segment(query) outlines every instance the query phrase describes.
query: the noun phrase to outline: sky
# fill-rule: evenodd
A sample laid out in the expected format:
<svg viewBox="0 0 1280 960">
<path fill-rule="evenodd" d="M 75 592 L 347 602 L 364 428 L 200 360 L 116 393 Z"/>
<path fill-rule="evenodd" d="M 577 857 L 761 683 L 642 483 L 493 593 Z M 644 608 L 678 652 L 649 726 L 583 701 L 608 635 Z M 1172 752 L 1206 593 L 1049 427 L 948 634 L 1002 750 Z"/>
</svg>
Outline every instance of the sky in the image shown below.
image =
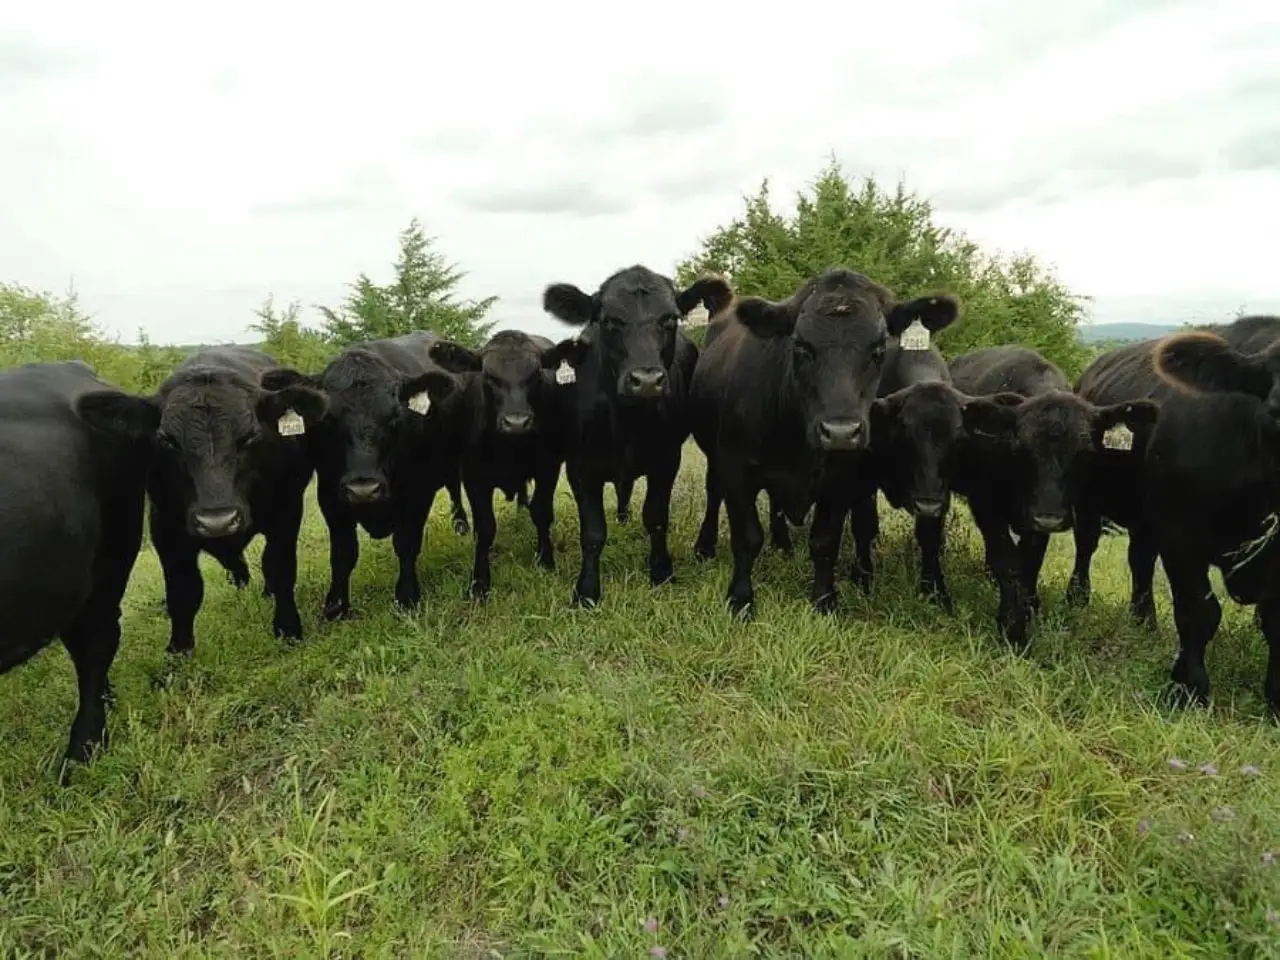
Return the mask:
<svg viewBox="0 0 1280 960">
<path fill-rule="evenodd" d="M 99 324 L 131 341 L 141 327 L 158 343 L 242 340 L 263 298 L 334 305 L 360 271 L 387 280 L 399 231 L 416 215 L 444 254 L 466 271 L 462 296 L 498 295 L 498 325 L 561 336 L 565 329 L 538 306 L 546 283 L 569 280 L 590 291 L 613 270 L 639 261 L 667 273 L 718 225 L 732 219 L 766 175 L 781 206 L 835 155 L 849 174 L 905 183 L 934 204 L 938 218 L 993 251 L 1034 253 L 1076 292 L 1092 296 L 1094 321 L 1228 320 L 1238 309 L 1280 312 L 1275 223 L 1280 198 L 1280 4 L 1272 0 L 1081 0 L 1055 5 L 1014 0 L 911 0 L 761 4 L 655 0 L 616 7 L 556 0 L 532 4 L 307 3 L 227 0 L 195 16 L 168 2 L 4 4 L 0 24 L 0 280 L 60 292 L 72 287 Z"/>
</svg>

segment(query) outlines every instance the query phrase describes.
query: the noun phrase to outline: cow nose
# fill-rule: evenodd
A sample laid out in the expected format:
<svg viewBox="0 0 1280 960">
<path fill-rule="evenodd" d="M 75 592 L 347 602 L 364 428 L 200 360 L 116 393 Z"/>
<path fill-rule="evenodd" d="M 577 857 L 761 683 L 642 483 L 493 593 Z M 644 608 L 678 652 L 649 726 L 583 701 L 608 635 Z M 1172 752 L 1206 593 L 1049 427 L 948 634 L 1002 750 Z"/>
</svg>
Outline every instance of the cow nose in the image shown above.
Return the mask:
<svg viewBox="0 0 1280 960">
<path fill-rule="evenodd" d="M 1058 512 L 1041 512 L 1031 515 L 1032 526 L 1038 533 L 1053 533 L 1065 531 L 1070 525 L 1069 518 L 1066 513 Z"/>
<path fill-rule="evenodd" d="M 936 518 L 942 515 L 944 505 L 942 499 L 928 498 L 918 498 L 914 500 L 914 509 L 917 516 L 924 518 Z"/>
<path fill-rule="evenodd" d="M 381 480 L 374 478 L 365 478 L 346 481 L 343 486 L 347 497 L 353 503 L 366 503 L 380 499 L 384 494 L 384 485 Z"/>
<path fill-rule="evenodd" d="M 635 396 L 646 397 L 661 395 L 667 376 L 666 371 L 660 368 L 647 368 L 645 369 L 636 369 L 629 372 L 626 379 L 626 385 L 628 392 Z"/>
<path fill-rule="evenodd" d="M 242 511 L 233 507 L 197 511 L 194 515 L 194 525 L 199 535 L 214 538 L 232 535 L 240 531 L 244 524 L 244 517 Z"/>
<path fill-rule="evenodd" d="M 819 437 L 824 450 L 854 450 L 860 446 L 863 432 L 862 425 L 859 421 L 851 419 L 834 419 L 819 421 Z"/>
<path fill-rule="evenodd" d="M 521 434 L 526 433 L 531 429 L 533 421 L 533 415 L 525 413 L 507 413 L 501 419 L 501 427 L 504 432 L 515 434 Z"/>
</svg>

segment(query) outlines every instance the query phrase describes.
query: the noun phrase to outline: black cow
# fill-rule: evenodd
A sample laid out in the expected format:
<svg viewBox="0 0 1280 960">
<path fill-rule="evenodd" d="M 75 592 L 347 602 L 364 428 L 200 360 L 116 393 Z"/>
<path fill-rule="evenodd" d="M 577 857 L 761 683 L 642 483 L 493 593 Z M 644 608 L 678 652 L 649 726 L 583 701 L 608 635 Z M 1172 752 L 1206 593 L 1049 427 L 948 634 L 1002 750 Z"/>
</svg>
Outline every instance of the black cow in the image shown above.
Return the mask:
<svg viewBox="0 0 1280 960">
<path fill-rule="evenodd" d="M 134 430 L 105 433 L 89 429 L 76 413 L 127 410 L 126 396 L 98 378 L 87 364 L 76 362 L 32 364 L 0 373 L 0 526 L 4 539 L 0 570 L 0 674 L 20 665 L 56 639 L 61 639 L 76 669 L 80 702 L 71 729 L 66 755 L 69 761 L 88 762 L 97 746 L 106 742 L 106 702 L 111 695 L 108 673 L 120 641 L 120 603 L 141 544 L 148 447 L 146 438 L 155 428 L 157 417 L 130 422 Z"/>
<path fill-rule="evenodd" d="M 650 540 L 649 575 L 654 586 L 673 580 L 673 566 L 667 543 L 671 492 L 680 465 L 682 446 L 688 436 L 687 393 L 699 351 L 679 328 L 680 321 L 700 300 L 714 313 L 733 296 L 730 288 L 721 278 L 703 277 L 681 292 L 669 278 L 637 264 L 608 277 L 592 295 L 569 283 L 556 283 L 544 289 L 543 308 L 563 322 L 583 328 L 578 337 L 557 344 L 547 362 L 555 368 L 563 359 L 575 370 L 575 383 L 567 403 L 566 472 L 578 506 L 581 532 L 582 566 L 572 597 L 576 604 L 592 606 L 600 601 L 599 561 L 608 536 L 603 501 L 603 485 L 612 479 L 620 496 L 638 476 L 648 476 L 642 519 Z"/>
<path fill-rule="evenodd" d="M 297 568 L 297 543 L 303 512 L 303 499 L 313 468 L 301 435 L 323 417 L 328 404 L 323 394 L 298 384 L 276 389 L 266 382 L 284 372 L 273 358 L 252 348 L 230 345 L 199 349 L 186 358 L 152 397 L 130 397 L 99 403 L 81 413 L 94 424 L 130 431 L 159 417 L 159 426 L 153 435 L 155 455 L 148 483 L 151 536 L 163 569 L 167 609 L 171 620 L 170 653 L 190 653 L 194 645 L 194 620 L 203 600 L 204 586 L 197 559 L 202 550 L 217 559 L 239 588 L 250 581 L 242 551 L 259 532 L 266 538 L 262 564 L 265 593 L 275 599 L 274 630 L 277 637 L 299 642 L 303 631 L 294 596 Z"/>
<path fill-rule="evenodd" d="M 727 595 L 730 612 L 747 618 L 753 614 L 754 592 L 750 574 L 764 538 L 754 501 L 761 489 L 796 523 L 814 507 L 809 542 L 814 571 L 812 599 L 816 611 L 828 612 L 836 606 L 834 568 L 858 470 L 869 468 L 864 455 L 870 439 L 869 417 L 889 343 L 917 317 L 957 311 L 957 302 L 949 297 L 928 297 L 901 303 L 887 289 L 859 273 L 835 267 L 805 282 L 792 297 L 777 303 L 753 296 L 736 300 L 724 329 L 705 349 L 696 367 L 690 399 L 693 434 L 708 458 L 708 501 L 722 494 L 728 515 L 735 568 Z"/>
<path fill-rule="evenodd" d="M 1203 655 L 1221 620 L 1221 607 L 1210 585 L 1209 567 L 1219 568 L 1229 595 L 1238 603 L 1253 605 L 1270 650 L 1264 690 L 1271 711 L 1280 712 L 1280 518 L 1280 338 L 1264 350 L 1246 354 L 1211 333 L 1200 331 L 1170 336 L 1155 348 L 1153 362 L 1157 376 L 1179 388 L 1163 401 L 1161 415 L 1147 445 L 1143 474 L 1144 520 L 1155 533 L 1160 559 L 1171 589 L 1180 649 L 1172 670 L 1172 683 L 1203 703 L 1211 688 Z"/>
<path fill-rule="evenodd" d="M 344 349 L 318 375 L 282 374 L 279 382 L 311 384 L 324 392 L 329 401 L 328 413 L 313 432 L 312 442 L 317 472 L 317 500 L 329 531 L 331 577 L 321 613 L 327 621 L 350 615 L 350 578 L 358 559 L 357 526 L 377 540 L 390 536 L 400 566 L 394 596 L 402 608 L 416 608 L 422 597 L 415 566 L 423 544 L 426 521 L 437 492 L 459 478 L 467 434 L 466 399 L 459 380 L 430 359 L 430 349 L 441 339 L 432 332 L 418 331 L 397 337 L 356 343 Z"/>
<path fill-rule="evenodd" d="M 967 499 L 986 548 L 987 565 L 995 577 L 1001 594 L 996 623 L 1003 638 L 1015 648 L 1024 649 L 1028 643 L 1027 614 L 1039 608 L 1038 581 L 1050 534 L 1072 528 L 1075 511 L 1101 451 L 1118 443 L 1122 453 L 1126 440 L 1116 430 L 1126 432 L 1130 444 L 1133 434 L 1149 428 L 1158 415 L 1158 404 L 1144 399 L 1098 407 L 1072 392 L 1062 371 L 1035 351 L 1010 345 L 975 351 L 952 360 L 950 367 L 955 388 L 969 395 L 1009 392 L 1028 398 L 1016 406 L 997 404 L 983 408 L 982 422 L 972 424 L 980 442 L 971 445 L 964 454 L 952 485 Z M 1010 531 L 1019 537 L 1016 549 Z"/>
<path fill-rule="evenodd" d="M 1090 568 L 1106 521 L 1129 530 L 1128 557 L 1132 583 L 1130 604 L 1134 617 L 1153 630 L 1156 626 L 1153 583 L 1158 551 L 1155 532 L 1145 523 L 1142 499 L 1142 475 L 1149 430 L 1135 431 L 1132 452 L 1102 450 L 1089 483 L 1077 508 L 1074 532 L 1076 556 L 1067 600 L 1075 606 L 1087 605 L 1091 594 Z M 1153 338 L 1112 349 L 1094 360 L 1077 381 L 1075 392 L 1097 406 L 1142 399 L 1162 402 L 1177 390 L 1158 376 L 1153 366 L 1153 354 L 1164 338 Z M 1280 340 L 1280 317 L 1250 316 L 1213 327 L 1213 332 L 1244 353 L 1255 353 Z"/>
<path fill-rule="evenodd" d="M 947 327 L 957 315 L 954 311 L 936 310 L 923 316 L 921 325 L 888 346 L 876 400 L 871 407 L 871 459 L 875 469 L 858 473 L 849 522 L 855 550 L 851 577 L 868 589 L 873 575 L 872 548 L 880 530 L 875 493 L 880 489 L 892 506 L 912 514 L 921 560 L 919 588 L 921 592 L 949 612 L 953 607 L 941 565 L 945 525 L 950 506 L 953 475 L 962 460 L 963 448 L 971 443 L 970 425 L 983 417 L 983 406 L 988 403 L 1019 404 L 1023 397 L 1003 392 L 988 398 L 971 398 L 954 389 L 947 361 L 931 343 L 929 335 Z"/>
<path fill-rule="evenodd" d="M 537 565 L 554 570 L 554 550 L 549 532 L 554 518 L 554 498 L 563 459 L 563 435 L 560 430 L 565 388 L 557 383 L 554 371 L 548 369 L 555 345 L 547 338 L 508 330 L 495 334 L 478 352 L 449 341 L 439 341 L 431 346 L 430 357 L 443 368 L 462 377 L 467 395 L 468 436 L 462 471 L 475 525 L 475 558 L 469 593 L 475 599 L 486 597 L 490 588 L 490 553 L 496 529 L 493 502 L 494 489 L 501 489 L 509 500 L 522 495 L 531 480 L 535 486 L 529 509 L 537 534 Z"/>
</svg>

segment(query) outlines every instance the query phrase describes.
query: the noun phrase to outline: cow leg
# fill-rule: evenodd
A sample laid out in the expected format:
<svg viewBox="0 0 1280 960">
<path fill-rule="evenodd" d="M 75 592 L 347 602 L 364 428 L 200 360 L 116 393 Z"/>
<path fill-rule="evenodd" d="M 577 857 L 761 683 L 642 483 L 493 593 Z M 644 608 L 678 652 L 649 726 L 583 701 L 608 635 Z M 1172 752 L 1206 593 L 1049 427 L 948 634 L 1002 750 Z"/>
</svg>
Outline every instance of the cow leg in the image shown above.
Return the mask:
<svg viewBox="0 0 1280 960">
<path fill-rule="evenodd" d="M 677 446 L 649 471 L 645 498 L 642 507 L 642 520 L 650 541 L 649 570 L 651 585 L 656 587 L 675 580 L 673 561 L 669 551 L 668 537 L 672 491 L 680 464 L 680 450 Z"/>
<path fill-rule="evenodd" d="M 1132 583 L 1130 605 L 1132 616 L 1148 629 L 1154 631 L 1158 628 L 1154 597 L 1154 575 L 1158 552 L 1154 535 L 1144 526 L 1136 525 L 1130 530 L 1128 557 Z"/>
<path fill-rule="evenodd" d="M 703 521 L 694 545 L 694 557 L 699 560 L 709 560 L 715 558 L 717 550 L 719 513 L 723 499 L 718 482 L 716 468 L 709 459 L 705 477 L 706 506 Z"/>
<path fill-rule="evenodd" d="M 300 491 L 297 496 L 284 498 L 276 506 L 271 519 L 271 527 L 264 531 L 263 578 L 275 603 L 273 631 L 278 639 L 300 643 L 303 638 L 303 630 L 295 595 L 297 575 L 297 547 L 303 512 L 303 497 Z"/>
<path fill-rule="evenodd" d="M 226 557 L 218 556 L 217 558 L 227 573 L 229 582 L 238 590 L 242 590 L 250 583 L 251 575 L 242 551 L 239 554 L 233 557 Z"/>
<path fill-rule="evenodd" d="M 816 504 L 809 534 L 809 544 L 813 573 L 811 600 L 814 611 L 821 614 L 833 613 L 838 604 L 838 593 L 835 583 L 835 569 L 843 536 L 844 518 L 848 508 L 842 503 L 838 504 L 830 499 L 823 499 Z"/>
<path fill-rule="evenodd" d="M 1163 559 L 1173 598 L 1174 616 L 1180 648 L 1172 669 L 1172 682 L 1176 699 L 1185 690 L 1194 702 L 1205 703 L 1210 694 L 1210 681 L 1204 662 L 1204 654 L 1221 621 L 1221 607 L 1212 590 L 1207 564 L 1179 557 L 1172 562 L 1166 555 Z"/>
<path fill-rule="evenodd" d="M 522 508 L 526 509 L 530 509 L 530 502 L 526 484 L 521 484 L 517 489 L 514 498 L 517 510 Z"/>
<path fill-rule="evenodd" d="M 357 562 L 359 553 L 356 522 L 345 510 L 321 496 L 319 502 L 328 530 L 330 545 L 330 583 L 322 607 L 322 617 L 327 621 L 332 621 L 350 616 L 350 579 Z"/>
<path fill-rule="evenodd" d="M 997 614 L 997 629 L 1001 637 L 1018 652 L 1025 651 L 1028 645 L 1027 610 L 1021 595 L 1021 572 L 1019 568 L 1017 550 L 1005 524 L 997 519 L 977 514 L 975 520 L 984 539 L 986 562 L 996 581 L 999 592 L 999 604 Z"/>
<path fill-rule="evenodd" d="M 593 607 L 599 603 L 601 596 L 599 569 L 601 556 L 607 541 L 607 528 L 603 499 L 604 481 L 596 475 L 583 476 L 581 471 L 571 466 L 568 472 L 570 484 L 577 504 L 579 517 L 581 560 L 580 572 L 573 591 L 572 602 L 576 606 Z"/>
<path fill-rule="evenodd" d="M 733 556 L 733 572 L 726 600 L 731 614 L 749 620 L 754 614 L 754 591 L 752 581 L 752 567 L 763 545 L 764 534 L 760 521 L 754 492 L 748 488 L 744 468 L 740 465 L 731 465 L 729 469 L 718 473 L 724 480 L 722 489 L 729 523 L 731 548 Z"/>
<path fill-rule="evenodd" d="M 536 552 L 536 564 L 544 570 L 555 570 L 554 547 L 551 538 L 551 528 L 554 521 L 554 500 L 560 467 L 559 462 L 554 462 L 540 467 L 535 478 L 533 496 L 528 508 L 535 528 L 537 541 Z"/>
<path fill-rule="evenodd" d="M 171 538 L 167 535 L 157 536 L 153 526 L 153 539 L 161 564 L 165 586 L 166 606 L 171 623 L 170 641 L 167 650 L 173 654 L 190 654 L 194 646 L 194 620 L 202 604 L 204 590 L 203 579 L 198 563 L 198 551 L 192 542 L 181 536 Z"/>
<path fill-rule="evenodd" d="M 483 600 L 488 596 L 491 582 L 490 554 L 496 531 L 496 521 L 493 508 L 493 487 L 468 480 L 466 484 L 467 497 L 470 503 L 475 533 L 473 572 L 466 595 L 472 599 Z"/>
<path fill-rule="evenodd" d="M 614 483 L 617 505 L 616 517 L 619 524 L 625 524 L 629 522 L 631 515 L 630 503 L 633 493 L 634 479 L 628 478 Z M 646 503 L 648 496 L 646 494 Z"/>
<path fill-rule="evenodd" d="M 1091 564 L 1099 544 L 1102 530 L 1102 516 L 1093 510 L 1079 509 L 1077 513 L 1073 534 L 1075 549 L 1075 561 L 1066 596 L 1067 603 L 1073 607 L 1084 607 L 1089 604 L 1091 597 Z"/>
<path fill-rule="evenodd" d="M 1269 651 L 1267 670 L 1264 688 L 1264 695 L 1271 711 L 1276 714 L 1280 714 L 1280 598 L 1270 597 L 1258 604 L 1257 609 L 1263 634 L 1268 643 Z"/>
<path fill-rule="evenodd" d="M 946 514 L 939 517 L 917 517 L 915 521 L 915 536 L 920 552 L 921 562 L 919 588 L 921 593 L 948 613 L 954 613 L 954 605 L 947 587 L 941 561 L 941 557 L 945 533 Z"/>
<path fill-rule="evenodd" d="M 462 501 L 461 481 L 460 475 L 453 478 L 447 485 L 451 506 L 453 529 L 457 535 L 465 535 L 470 532 L 470 526 Z"/>
<path fill-rule="evenodd" d="M 794 548 L 790 529 L 783 513 L 775 504 L 772 495 L 767 495 L 767 500 L 770 519 L 770 537 L 772 545 L 775 549 L 785 554 L 791 554 Z"/>
<path fill-rule="evenodd" d="M 67 761 L 88 764 L 98 746 L 107 747 L 106 700 L 109 687 L 108 673 L 117 652 L 120 638 L 119 609 L 107 610 L 102 602 L 91 600 L 62 639 L 76 670 L 79 697 L 77 713 L 72 724 L 65 756 Z M 70 767 L 65 764 L 60 777 L 64 786 L 69 781 Z"/>
<path fill-rule="evenodd" d="M 1041 607 L 1041 600 L 1038 589 L 1039 576 L 1042 569 L 1049 542 L 1049 535 L 1029 532 L 1021 537 L 1018 547 L 1018 562 L 1022 585 L 1023 601 L 1030 611 L 1039 611 Z"/>
<path fill-rule="evenodd" d="M 871 589 L 874 569 L 873 560 L 873 546 L 879 532 L 878 512 L 875 495 L 854 501 L 849 511 L 851 536 L 854 542 L 855 554 L 850 571 L 850 579 L 867 593 Z"/>
<path fill-rule="evenodd" d="M 434 498 L 434 492 L 428 496 L 405 504 L 392 532 L 393 548 L 398 560 L 399 572 L 395 588 L 395 598 L 398 605 L 407 610 L 417 609 L 421 601 L 421 590 L 417 576 L 416 567 L 425 537 L 426 523 Z M 492 542 L 492 533 L 489 539 L 490 546 Z M 492 503 L 489 508 L 492 517 Z"/>
</svg>

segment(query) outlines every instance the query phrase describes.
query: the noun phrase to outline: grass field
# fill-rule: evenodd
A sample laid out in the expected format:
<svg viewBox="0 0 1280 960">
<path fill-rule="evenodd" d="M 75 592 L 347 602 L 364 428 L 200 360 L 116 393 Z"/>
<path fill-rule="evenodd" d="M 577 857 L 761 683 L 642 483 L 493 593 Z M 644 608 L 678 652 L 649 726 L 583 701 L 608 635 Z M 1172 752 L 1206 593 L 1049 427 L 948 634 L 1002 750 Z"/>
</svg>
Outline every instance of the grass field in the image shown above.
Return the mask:
<svg viewBox="0 0 1280 960">
<path fill-rule="evenodd" d="M 299 592 L 309 643 L 293 650 L 274 642 L 253 549 L 254 584 L 239 595 L 210 560 L 194 660 L 170 666 L 158 561 L 144 549 L 127 602 L 109 751 L 60 790 L 54 771 L 76 703 L 73 670 L 59 647 L 0 680 L 0 955 L 312 957 L 663 956 L 921 956 L 1280 956 L 1280 730 L 1266 718 L 1260 692 L 1265 650 L 1248 610 L 1229 606 L 1208 661 L 1215 685 L 1214 709 L 1176 713 L 1159 705 L 1175 643 L 1163 577 L 1158 578 L 1162 633 L 1151 637 L 1127 621 L 1123 538 L 1104 537 L 1090 610 L 1069 614 L 1061 602 L 1072 555 L 1070 536 L 1055 538 L 1044 576 L 1046 611 L 1028 658 L 1004 654 L 994 643 L 994 596 L 964 507 L 954 521 L 946 560 L 958 611 L 951 619 L 914 597 L 915 549 L 905 517 L 886 515 L 875 594 L 867 599 L 843 583 L 840 612 L 826 620 L 809 614 L 807 550 L 788 559 L 766 548 L 757 569 L 758 620 L 737 625 L 722 610 L 729 565 L 725 524 L 719 561 L 696 566 L 690 549 L 702 508 L 701 457 L 690 447 L 672 513 L 678 583 L 649 589 L 637 486 L 632 524 L 610 530 L 602 609 L 574 612 L 567 604 L 577 565 L 577 517 L 567 491 L 557 501 L 558 572 L 534 570 L 529 516 L 500 505 L 493 599 L 483 607 L 464 601 L 472 544 L 449 530 L 444 496 L 438 499 L 421 565 L 428 605 L 412 619 L 391 612 L 394 560 L 389 541 L 362 544 L 350 622 L 320 626 L 315 619 L 327 579 L 327 536 L 312 503 L 304 532 Z"/>
</svg>

